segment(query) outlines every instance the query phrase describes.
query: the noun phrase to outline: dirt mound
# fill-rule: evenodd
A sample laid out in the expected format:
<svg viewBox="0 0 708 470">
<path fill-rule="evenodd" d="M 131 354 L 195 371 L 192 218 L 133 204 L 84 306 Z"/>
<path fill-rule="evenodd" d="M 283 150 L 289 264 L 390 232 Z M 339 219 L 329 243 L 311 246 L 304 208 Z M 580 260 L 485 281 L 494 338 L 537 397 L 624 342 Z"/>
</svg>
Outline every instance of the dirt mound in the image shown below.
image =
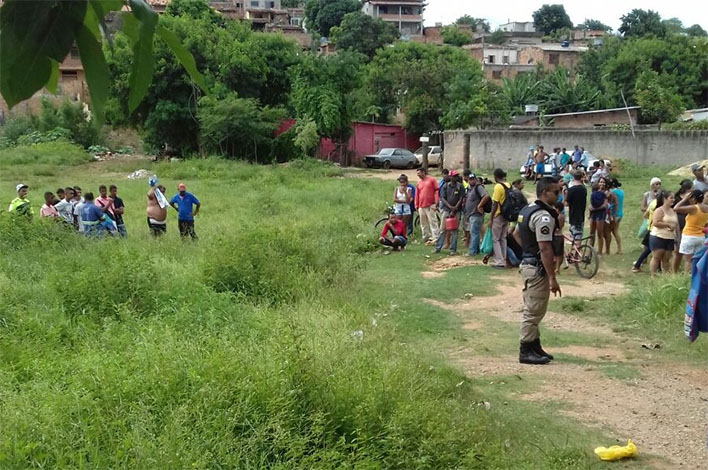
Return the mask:
<svg viewBox="0 0 708 470">
<path fill-rule="evenodd" d="M 691 169 L 692 164 L 697 163 L 701 164 L 708 167 L 708 160 L 704 160 L 702 161 L 698 161 L 688 165 L 682 167 L 672 171 L 668 173 L 670 176 L 689 177 L 693 176 Z"/>
</svg>

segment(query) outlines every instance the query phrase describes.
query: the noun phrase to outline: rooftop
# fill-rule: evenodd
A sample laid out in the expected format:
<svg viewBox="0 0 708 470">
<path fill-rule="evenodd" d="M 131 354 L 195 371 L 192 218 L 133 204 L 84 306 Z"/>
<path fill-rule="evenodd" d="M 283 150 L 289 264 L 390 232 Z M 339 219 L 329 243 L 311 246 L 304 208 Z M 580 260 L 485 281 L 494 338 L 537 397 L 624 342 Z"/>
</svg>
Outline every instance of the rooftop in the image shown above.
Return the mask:
<svg viewBox="0 0 708 470">
<path fill-rule="evenodd" d="M 570 116 L 577 115 L 583 115 L 601 113 L 611 112 L 615 112 L 640 109 L 640 106 L 632 106 L 627 108 L 621 107 L 623 108 L 616 108 L 597 110 L 580 112 L 576 112 L 555 114 L 547 114 L 543 116 L 547 118 Z"/>
</svg>

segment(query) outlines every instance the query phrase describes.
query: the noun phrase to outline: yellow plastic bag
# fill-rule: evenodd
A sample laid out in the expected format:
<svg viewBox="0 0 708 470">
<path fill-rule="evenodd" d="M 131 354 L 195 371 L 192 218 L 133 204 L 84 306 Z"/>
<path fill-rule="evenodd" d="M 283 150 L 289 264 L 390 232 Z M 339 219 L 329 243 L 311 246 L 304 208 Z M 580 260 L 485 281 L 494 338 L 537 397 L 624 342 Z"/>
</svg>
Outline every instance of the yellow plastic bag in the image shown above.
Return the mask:
<svg viewBox="0 0 708 470">
<path fill-rule="evenodd" d="M 628 458 L 636 457 L 638 452 L 636 447 L 630 438 L 626 446 L 612 446 L 608 448 L 604 447 L 598 447 L 593 451 L 602 461 L 613 461 Z"/>
</svg>

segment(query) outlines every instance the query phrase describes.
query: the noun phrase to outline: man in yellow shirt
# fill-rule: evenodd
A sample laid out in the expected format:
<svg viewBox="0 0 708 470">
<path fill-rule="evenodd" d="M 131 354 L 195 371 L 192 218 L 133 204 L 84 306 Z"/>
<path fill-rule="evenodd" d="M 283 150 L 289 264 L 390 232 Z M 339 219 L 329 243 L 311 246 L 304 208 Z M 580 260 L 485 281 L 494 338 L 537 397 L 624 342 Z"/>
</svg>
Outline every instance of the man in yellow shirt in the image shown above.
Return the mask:
<svg viewBox="0 0 708 470">
<path fill-rule="evenodd" d="M 509 223 L 501 214 L 501 208 L 506 198 L 506 191 L 512 187 L 506 180 L 507 174 L 501 169 L 498 168 L 494 170 L 495 183 L 492 199 L 492 206 L 488 229 L 492 231 L 493 251 L 493 261 L 491 266 L 495 268 L 506 268 L 507 234 L 508 236 Z"/>
</svg>

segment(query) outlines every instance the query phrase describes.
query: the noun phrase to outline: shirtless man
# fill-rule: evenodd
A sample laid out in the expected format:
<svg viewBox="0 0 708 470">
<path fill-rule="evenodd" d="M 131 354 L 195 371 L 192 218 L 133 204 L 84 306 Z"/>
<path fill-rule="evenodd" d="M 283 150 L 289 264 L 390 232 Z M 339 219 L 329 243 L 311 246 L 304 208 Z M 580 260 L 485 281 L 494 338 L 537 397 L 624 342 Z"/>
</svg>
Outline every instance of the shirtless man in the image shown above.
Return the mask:
<svg viewBox="0 0 708 470">
<path fill-rule="evenodd" d="M 536 165 L 535 170 L 535 182 L 544 177 L 545 163 L 546 157 L 549 155 L 544 151 L 544 147 L 541 145 L 537 146 L 538 151 L 535 155 L 535 161 Z"/>
<path fill-rule="evenodd" d="M 155 189 L 157 189 L 164 195 L 165 191 L 165 187 L 161 185 L 158 185 L 150 189 L 147 194 L 147 210 L 146 210 L 148 226 L 152 235 L 156 237 L 163 235 L 166 231 L 167 207 L 161 207 L 155 194 Z"/>
</svg>

